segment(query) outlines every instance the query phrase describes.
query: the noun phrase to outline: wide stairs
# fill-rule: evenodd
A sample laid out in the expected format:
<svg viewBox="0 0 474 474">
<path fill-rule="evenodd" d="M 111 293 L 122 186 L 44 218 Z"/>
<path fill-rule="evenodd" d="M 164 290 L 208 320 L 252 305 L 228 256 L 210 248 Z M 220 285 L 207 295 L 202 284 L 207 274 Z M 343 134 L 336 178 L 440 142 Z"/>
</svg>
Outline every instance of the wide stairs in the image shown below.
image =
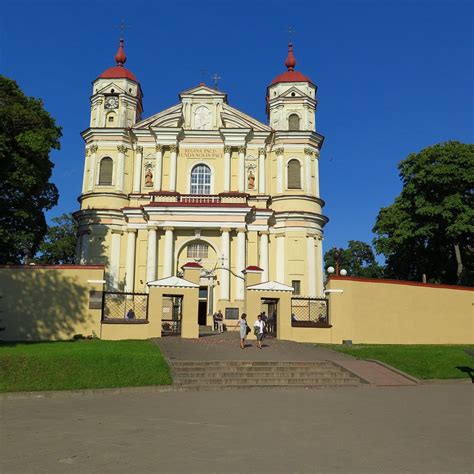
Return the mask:
<svg viewBox="0 0 474 474">
<path fill-rule="evenodd" d="M 232 389 L 260 387 L 311 387 L 315 388 L 349 386 L 356 387 L 367 382 L 332 361 L 319 360 L 315 361 L 285 361 L 209 360 L 200 361 L 194 360 L 171 360 L 175 388 L 183 390 L 195 390 Z"/>
</svg>

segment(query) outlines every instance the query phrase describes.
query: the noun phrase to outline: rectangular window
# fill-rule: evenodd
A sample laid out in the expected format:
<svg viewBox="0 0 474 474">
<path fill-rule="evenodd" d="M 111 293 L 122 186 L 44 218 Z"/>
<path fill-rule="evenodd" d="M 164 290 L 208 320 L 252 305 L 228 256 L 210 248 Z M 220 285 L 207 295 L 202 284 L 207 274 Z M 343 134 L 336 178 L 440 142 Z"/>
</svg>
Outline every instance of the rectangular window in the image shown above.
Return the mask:
<svg viewBox="0 0 474 474">
<path fill-rule="evenodd" d="M 299 280 L 292 280 L 291 286 L 292 286 L 294 290 L 294 294 L 296 295 L 300 295 L 301 293 L 301 281 Z"/>
<path fill-rule="evenodd" d="M 208 258 L 208 245 L 204 243 L 194 243 L 196 244 L 192 244 L 188 245 L 187 250 L 187 258 Z"/>
<path fill-rule="evenodd" d="M 229 307 L 225 308 L 225 319 L 228 320 L 238 320 L 239 318 L 239 308 L 234 308 Z"/>
</svg>

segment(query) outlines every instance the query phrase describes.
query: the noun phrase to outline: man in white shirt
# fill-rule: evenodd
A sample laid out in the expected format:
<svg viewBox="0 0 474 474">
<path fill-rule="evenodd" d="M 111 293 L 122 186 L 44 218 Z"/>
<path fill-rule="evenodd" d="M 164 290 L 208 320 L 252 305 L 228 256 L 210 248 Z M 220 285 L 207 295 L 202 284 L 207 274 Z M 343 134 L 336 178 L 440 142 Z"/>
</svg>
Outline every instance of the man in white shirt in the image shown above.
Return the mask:
<svg viewBox="0 0 474 474">
<path fill-rule="evenodd" d="M 257 338 L 257 347 L 262 350 L 262 346 L 261 341 L 263 340 L 265 323 L 262 319 L 262 317 L 260 313 L 257 317 L 257 319 L 254 324 L 254 331 Z"/>
</svg>

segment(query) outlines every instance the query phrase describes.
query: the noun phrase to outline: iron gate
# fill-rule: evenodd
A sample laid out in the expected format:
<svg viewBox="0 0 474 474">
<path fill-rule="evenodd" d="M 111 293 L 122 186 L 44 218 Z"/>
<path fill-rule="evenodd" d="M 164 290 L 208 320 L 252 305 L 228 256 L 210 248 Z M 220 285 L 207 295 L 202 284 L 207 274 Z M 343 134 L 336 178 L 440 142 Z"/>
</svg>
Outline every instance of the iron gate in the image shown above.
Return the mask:
<svg viewBox="0 0 474 474">
<path fill-rule="evenodd" d="M 102 309 L 102 322 L 124 322 L 129 323 L 140 322 L 148 322 L 148 294 L 144 293 L 107 292 L 103 292 Z"/>
<path fill-rule="evenodd" d="M 326 298 L 298 297 L 292 297 L 291 312 L 291 322 L 293 327 L 327 327 L 329 324 L 329 300 Z"/>
<path fill-rule="evenodd" d="M 266 336 L 271 337 L 276 337 L 277 333 L 278 306 L 278 299 L 265 299 L 267 298 L 261 300 L 261 309 L 260 313 L 265 323 L 264 331 Z"/>
<path fill-rule="evenodd" d="M 183 297 L 174 295 L 163 295 L 162 302 L 162 335 L 181 335 L 182 315 L 182 303 Z"/>
</svg>

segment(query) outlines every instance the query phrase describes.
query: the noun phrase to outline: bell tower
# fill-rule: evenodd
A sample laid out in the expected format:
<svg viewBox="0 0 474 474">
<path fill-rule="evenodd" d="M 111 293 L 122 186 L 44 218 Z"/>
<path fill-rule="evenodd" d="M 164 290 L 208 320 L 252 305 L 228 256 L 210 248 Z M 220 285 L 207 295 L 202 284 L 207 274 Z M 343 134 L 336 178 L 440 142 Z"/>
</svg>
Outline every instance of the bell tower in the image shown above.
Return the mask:
<svg viewBox="0 0 474 474">
<path fill-rule="evenodd" d="M 127 128 L 132 126 L 136 123 L 141 120 L 143 109 L 142 99 L 143 95 L 140 84 L 134 74 L 129 70 L 124 67 L 127 58 L 124 51 L 124 41 L 121 37 L 118 50 L 115 56 L 116 66 L 111 67 L 98 76 L 93 83 L 93 88 L 91 100 L 91 109 L 90 128 Z"/>
<path fill-rule="evenodd" d="M 296 60 L 293 51 L 293 45 L 289 42 L 288 49 L 288 54 L 285 61 L 286 71 L 275 78 L 267 89 L 267 113 L 271 127 L 278 131 L 316 131 L 315 114 L 317 103 L 316 97 L 317 87 L 310 78 L 295 70 Z"/>
</svg>

